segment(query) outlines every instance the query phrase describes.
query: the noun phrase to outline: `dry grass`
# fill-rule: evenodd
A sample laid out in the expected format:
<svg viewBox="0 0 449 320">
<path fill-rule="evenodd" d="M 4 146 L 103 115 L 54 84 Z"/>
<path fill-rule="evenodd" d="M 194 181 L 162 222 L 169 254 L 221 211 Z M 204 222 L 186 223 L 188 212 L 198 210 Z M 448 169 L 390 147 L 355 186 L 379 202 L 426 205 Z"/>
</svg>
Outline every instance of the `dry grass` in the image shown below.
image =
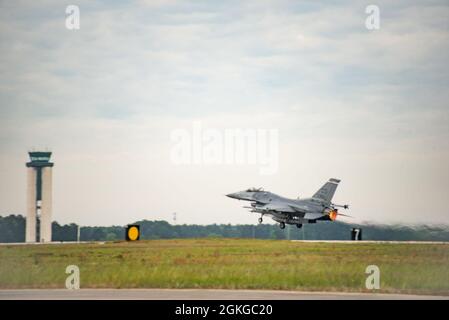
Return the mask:
<svg viewBox="0 0 449 320">
<path fill-rule="evenodd" d="M 40 245 L 36 246 L 0 246 L 0 288 L 64 288 L 66 276 L 65 269 L 67 265 L 74 264 L 79 266 L 81 274 L 81 288 L 224 288 L 350 291 L 365 291 L 365 268 L 372 264 L 379 266 L 381 271 L 381 292 L 449 294 L 449 244 L 363 244 L 303 243 L 274 240 L 220 239 L 189 239 L 185 240 L 157 240 L 128 243 Z"/>
</svg>

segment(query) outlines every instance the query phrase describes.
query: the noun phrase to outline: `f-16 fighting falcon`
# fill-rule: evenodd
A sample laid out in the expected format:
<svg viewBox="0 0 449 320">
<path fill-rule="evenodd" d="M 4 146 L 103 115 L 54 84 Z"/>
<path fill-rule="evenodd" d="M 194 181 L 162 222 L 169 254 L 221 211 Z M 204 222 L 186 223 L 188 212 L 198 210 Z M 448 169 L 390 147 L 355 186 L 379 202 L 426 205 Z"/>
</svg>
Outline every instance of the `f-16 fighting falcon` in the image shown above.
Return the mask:
<svg viewBox="0 0 449 320">
<path fill-rule="evenodd" d="M 260 188 L 258 189 L 252 188 L 247 190 L 229 194 L 227 196 L 234 199 L 250 201 L 251 206 L 243 208 L 249 208 L 253 212 L 260 213 L 259 223 L 262 223 L 264 215 L 270 216 L 273 220 L 280 223 L 280 228 L 284 229 L 286 224 L 294 224 L 300 229 L 304 223 L 315 223 L 320 220 L 325 221 L 335 221 L 338 215 L 350 217 L 346 215 L 338 213 L 338 208 L 348 209 L 350 205 L 338 205 L 331 202 L 333 196 L 336 190 L 340 180 L 331 178 L 310 198 L 300 199 L 289 199 L 264 190 Z"/>
</svg>

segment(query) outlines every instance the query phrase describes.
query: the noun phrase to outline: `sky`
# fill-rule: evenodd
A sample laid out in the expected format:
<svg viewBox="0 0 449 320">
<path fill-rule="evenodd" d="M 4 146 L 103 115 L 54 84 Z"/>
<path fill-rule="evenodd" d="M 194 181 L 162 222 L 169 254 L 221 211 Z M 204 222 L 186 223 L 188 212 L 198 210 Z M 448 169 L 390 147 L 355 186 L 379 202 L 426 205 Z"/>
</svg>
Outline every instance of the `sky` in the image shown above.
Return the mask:
<svg viewBox="0 0 449 320">
<path fill-rule="evenodd" d="M 259 187 L 292 198 L 310 196 L 331 177 L 342 179 L 333 201 L 350 206 L 348 222 L 449 224 L 449 73 L 449 3 L 444 1 L 330 1 L 320 5 L 316 1 L 141 1 L 0 1 L 0 215 L 25 214 L 27 150 L 48 149 L 53 151 L 53 219 L 61 223 L 79 223 L 83 225 L 122 225 L 143 219 L 172 221 L 173 213 L 177 213 L 177 223 L 197 224 L 228 223 L 234 224 L 257 223 L 258 216 L 243 208 L 244 203 L 224 197 L 229 193 L 252 187 Z M 172 157 L 179 143 L 173 136 L 182 132 L 188 147 L 194 144 L 198 126 L 200 130 L 200 153 L 208 146 L 219 152 L 235 152 L 219 143 L 226 133 L 241 130 L 274 134 L 261 142 L 260 148 L 268 148 L 274 170 L 264 174 L 260 162 L 207 162 L 202 152 L 199 160 L 181 163 Z M 68 4 L 78 6 L 80 13 L 79 30 L 66 27 Z M 366 7 L 373 4 L 379 8 L 379 29 L 368 30 Z"/>
</svg>

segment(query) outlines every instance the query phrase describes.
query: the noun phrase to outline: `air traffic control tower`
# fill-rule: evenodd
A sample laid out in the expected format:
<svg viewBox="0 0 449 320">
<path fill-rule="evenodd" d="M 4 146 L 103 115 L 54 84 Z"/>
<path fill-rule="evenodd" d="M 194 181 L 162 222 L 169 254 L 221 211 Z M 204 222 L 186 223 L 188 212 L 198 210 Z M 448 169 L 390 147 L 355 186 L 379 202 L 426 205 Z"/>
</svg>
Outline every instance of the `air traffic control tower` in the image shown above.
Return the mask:
<svg viewBox="0 0 449 320">
<path fill-rule="evenodd" d="M 50 162 L 51 152 L 37 152 L 33 151 L 29 152 L 30 162 L 26 163 L 27 169 L 27 206 L 26 229 L 26 242 L 50 242 L 52 238 L 51 231 L 51 227 L 52 221 L 51 217 L 52 205 L 52 168 L 54 164 Z M 38 237 L 36 228 L 38 215 L 40 219 L 40 227 Z"/>
</svg>

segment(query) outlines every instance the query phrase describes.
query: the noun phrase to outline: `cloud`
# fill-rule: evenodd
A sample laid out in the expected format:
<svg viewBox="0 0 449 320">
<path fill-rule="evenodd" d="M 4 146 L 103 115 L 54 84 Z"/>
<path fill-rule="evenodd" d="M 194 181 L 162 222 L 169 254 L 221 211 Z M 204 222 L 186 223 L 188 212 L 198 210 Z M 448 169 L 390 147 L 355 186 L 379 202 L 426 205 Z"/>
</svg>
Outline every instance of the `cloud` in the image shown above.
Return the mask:
<svg viewBox="0 0 449 320">
<path fill-rule="evenodd" d="M 0 149 L 0 162 L 13 165 L 14 169 L 1 168 L 0 212 L 24 212 L 25 152 L 30 146 L 50 146 L 55 152 L 55 219 L 65 222 L 79 221 L 85 224 L 125 223 L 142 218 L 170 218 L 173 211 L 179 212 L 180 221 L 200 223 L 227 222 L 237 223 L 252 222 L 255 218 L 221 195 L 253 185 L 291 196 L 312 194 L 330 175 L 344 180 L 335 197 L 354 204 L 354 215 L 368 220 L 410 222 L 430 220 L 448 222 L 445 207 L 448 149 L 448 98 L 449 68 L 446 61 L 449 44 L 448 21 L 449 7 L 443 0 L 430 3 L 399 1 L 394 3 L 379 1 L 382 27 L 377 32 L 365 29 L 365 4 L 349 1 L 320 5 L 313 1 L 259 1 L 230 4 L 191 1 L 79 2 L 81 13 L 81 30 L 71 32 L 64 27 L 66 4 L 52 1 L 37 4 L 22 1 L 0 3 Z M 174 166 L 169 162 L 170 132 L 178 128 L 189 128 L 196 119 L 213 128 L 277 128 L 280 134 L 280 169 L 278 174 L 268 177 L 259 176 L 257 168 L 249 166 Z"/>
</svg>

